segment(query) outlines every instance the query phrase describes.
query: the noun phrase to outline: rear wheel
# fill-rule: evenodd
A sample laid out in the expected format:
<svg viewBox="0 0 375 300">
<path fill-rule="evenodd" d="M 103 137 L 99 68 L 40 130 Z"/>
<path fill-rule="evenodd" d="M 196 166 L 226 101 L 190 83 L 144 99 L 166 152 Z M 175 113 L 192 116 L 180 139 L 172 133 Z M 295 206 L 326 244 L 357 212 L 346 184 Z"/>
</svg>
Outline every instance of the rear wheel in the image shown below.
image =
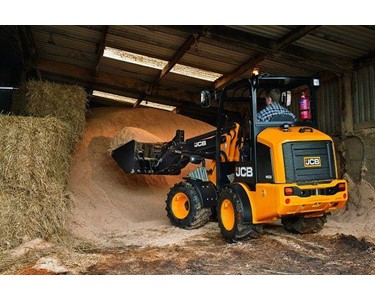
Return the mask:
<svg viewBox="0 0 375 300">
<path fill-rule="evenodd" d="M 243 224 L 243 210 L 241 200 L 237 194 L 230 188 L 224 188 L 219 196 L 217 210 L 217 215 L 218 219 L 219 227 L 223 236 L 227 242 L 232 243 L 242 239 L 249 238 L 259 238 L 262 230 L 262 225 L 247 224 Z"/>
<path fill-rule="evenodd" d="M 172 224 L 178 227 L 186 229 L 193 229 L 198 228 L 206 224 L 209 220 L 211 213 L 211 208 L 203 208 L 201 200 L 199 195 L 194 187 L 189 183 L 184 181 L 175 185 L 170 191 L 167 196 L 166 205 L 167 216 L 170 220 Z"/>
<path fill-rule="evenodd" d="M 310 218 L 305 218 L 302 216 L 286 218 L 284 218 L 281 220 L 284 227 L 287 231 L 294 233 L 305 234 L 312 233 L 316 233 L 322 230 L 326 222 L 326 215 L 323 215 L 325 216 Z"/>
</svg>

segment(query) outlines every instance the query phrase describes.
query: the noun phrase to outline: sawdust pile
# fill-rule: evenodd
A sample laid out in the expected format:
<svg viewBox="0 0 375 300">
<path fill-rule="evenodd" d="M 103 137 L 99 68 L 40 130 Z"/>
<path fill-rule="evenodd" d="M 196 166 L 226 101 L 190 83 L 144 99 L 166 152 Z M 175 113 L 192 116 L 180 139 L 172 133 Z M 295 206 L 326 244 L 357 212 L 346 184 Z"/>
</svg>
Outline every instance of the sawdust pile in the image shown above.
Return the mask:
<svg viewBox="0 0 375 300">
<path fill-rule="evenodd" d="M 110 150 L 113 150 L 133 140 L 137 140 L 138 142 L 149 143 L 156 143 L 163 142 L 160 138 L 142 129 L 134 127 L 125 127 L 114 137 L 113 138 L 110 143 Z"/>
<path fill-rule="evenodd" d="M 349 226 L 352 231 L 360 233 L 363 235 L 375 238 L 375 189 L 370 183 L 362 179 L 359 183 L 355 183 L 349 175 L 345 173 L 344 177 L 348 183 L 348 190 L 349 198 L 345 207 L 333 214 L 332 219 L 345 225 Z"/>
<path fill-rule="evenodd" d="M 171 186 L 181 180 L 194 166 L 183 170 L 181 176 L 139 175 L 125 174 L 110 155 L 111 141 L 119 133 L 119 145 L 126 139 L 131 139 L 135 138 L 140 141 L 170 141 L 175 135 L 177 129 L 185 129 L 185 139 L 211 131 L 215 128 L 203 122 L 169 112 L 146 108 L 95 108 L 88 114 L 87 124 L 82 141 L 77 145 L 72 164 L 68 188 L 74 206 L 70 224 L 74 233 L 85 238 L 101 241 L 103 237 L 116 236 L 122 233 L 136 230 L 156 228 L 161 225 L 170 227 L 165 211 L 164 202 Z M 133 127 L 133 130 L 127 130 L 121 133 L 124 127 Z"/>
<path fill-rule="evenodd" d="M 363 160 L 361 168 L 353 170 L 349 168 L 348 160 L 353 158 L 353 150 L 351 147 L 352 139 L 346 139 L 344 140 L 336 140 L 336 146 L 338 162 L 338 168 L 340 176 L 348 181 L 348 193 L 349 197 L 346 205 L 340 210 L 333 213 L 329 220 L 328 226 L 332 225 L 344 230 L 349 234 L 353 234 L 357 236 L 365 236 L 375 241 L 375 188 L 366 180 L 366 176 L 369 171 L 366 165 L 365 161 L 364 153 L 359 154 Z M 374 129 L 364 129 L 359 135 L 366 141 L 370 141 L 366 148 L 370 159 L 374 150 L 371 142 L 375 137 L 375 133 Z"/>
</svg>

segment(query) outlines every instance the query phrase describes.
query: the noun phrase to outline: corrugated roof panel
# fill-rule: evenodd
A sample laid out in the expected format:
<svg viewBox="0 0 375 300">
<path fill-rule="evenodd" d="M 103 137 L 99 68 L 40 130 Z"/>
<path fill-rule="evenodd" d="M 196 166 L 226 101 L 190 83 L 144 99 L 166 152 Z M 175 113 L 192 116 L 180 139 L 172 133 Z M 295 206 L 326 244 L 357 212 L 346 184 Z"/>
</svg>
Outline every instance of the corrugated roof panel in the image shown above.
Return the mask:
<svg viewBox="0 0 375 300">
<path fill-rule="evenodd" d="M 255 52 L 255 51 L 248 48 L 243 48 L 238 46 L 234 44 L 229 44 L 222 42 L 222 41 L 209 38 L 210 35 L 208 33 L 207 37 L 201 37 L 200 39 L 200 43 L 210 44 L 208 45 L 213 46 L 220 48 L 223 51 L 229 50 L 234 52 L 237 53 L 242 54 L 249 55 Z"/>
<path fill-rule="evenodd" d="M 101 70 L 102 68 L 103 67 L 107 67 L 120 70 L 127 72 L 136 73 L 153 77 L 154 78 L 159 75 L 160 70 L 135 64 L 129 63 L 122 61 L 104 57 L 102 57 L 99 66 Z"/>
<path fill-rule="evenodd" d="M 104 72 L 109 73 L 115 75 L 126 77 L 135 78 L 144 81 L 145 83 L 149 83 L 153 81 L 151 80 L 154 80 L 154 77 L 152 76 L 139 73 L 130 72 L 125 70 L 120 69 L 111 67 L 109 66 L 101 65 L 99 68 L 99 72 Z"/>
<path fill-rule="evenodd" d="M 106 44 L 107 46 L 120 49 L 139 54 L 150 56 L 150 57 L 168 60 L 174 55 L 176 51 L 147 43 L 129 39 L 117 36 L 110 34 L 107 35 Z"/>
<path fill-rule="evenodd" d="M 160 84 L 161 87 L 169 88 L 170 89 L 183 90 L 188 91 L 192 93 L 196 93 L 197 95 L 197 99 L 199 99 L 200 92 L 202 89 L 203 88 L 193 86 L 188 84 L 185 82 L 180 82 L 168 80 L 162 80 Z"/>
<path fill-rule="evenodd" d="M 222 62 L 195 55 L 188 53 L 186 53 L 182 58 L 179 63 L 185 65 L 196 67 L 205 70 L 219 73 L 223 74 L 229 72 L 230 72 L 238 67 L 237 65 L 229 64 L 225 62 Z"/>
<path fill-rule="evenodd" d="M 308 35 L 303 37 L 297 41 L 292 44 L 296 45 L 301 46 L 309 49 L 341 57 L 354 59 L 367 53 L 366 51 L 361 50 L 348 46 L 343 45 L 310 35 Z"/>
<path fill-rule="evenodd" d="M 117 36 L 138 41 L 157 46 L 174 50 L 178 50 L 185 42 L 190 35 L 182 32 L 181 35 L 174 35 L 161 32 L 156 29 L 152 29 L 152 27 L 130 26 L 109 26 L 109 33 Z"/>
<path fill-rule="evenodd" d="M 226 26 L 237 30 L 238 30 L 270 38 L 274 39 L 278 39 L 290 32 L 290 30 L 284 26 L 270 25 L 236 25 L 234 26 Z"/>
<path fill-rule="evenodd" d="M 72 49 L 84 51 L 94 54 L 97 52 L 97 44 L 93 42 L 89 42 L 76 39 L 67 37 L 57 34 L 50 34 L 46 32 L 33 31 L 33 35 L 36 46 L 41 46 L 44 44 L 49 44 L 64 47 L 68 49 Z"/>
<path fill-rule="evenodd" d="M 199 88 L 204 87 L 208 87 L 212 85 L 212 82 L 195 78 L 189 77 L 183 75 L 172 73 L 168 73 L 161 81 L 162 84 L 165 81 L 173 81 L 186 84 L 188 86 L 193 87 L 197 87 Z"/>
<path fill-rule="evenodd" d="M 255 53 L 255 51 L 247 51 L 244 53 L 239 52 L 228 49 L 223 49 L 223 47 L 211 45 L 207 39 L 203 39 L 198 41 L 197 45 L 193 45 L 188 52 L 188 53 L 215 60 L 235 65 L 238 65 Z"/>
<path fill-rule="evenodd" d="M 44 44 L 39 44 L 39 48 L 38 46 L 37 51 L 39 57 L 44 58 L 45 54 L 51 54 L 60 56 L 65 57 L 68 59 L 73 58 L 71 59 L 76 59 L 84 61 L 86 61 L 89 63 L 94 63 L 96 60 L 96 54 L 94 54 L 79 50 L 75 49 L 68 49 L 64 47 L 51 44 L 43 43 Z"/>
<path fill-rule="evenodd" d="M 89 29 L 78 26 L 65 25 L 61 26 L 38 25 L 34 25 L 30 27 L 32 27 L 32 31 L 45 33 L 54 35 L 55 34 L 71 38 L 78 40 L 87 41 L 93 43 L 97 43 L 101 41 L 103 34 L 99 31 Z"/>
<path fill-rule="evenodd" d="M 94 68 L 94 63 L 91 62 L 87 60 L 73 57 L 62 56 L 47 52 L 41 52 L 39 56 L 40 57 L 44 59 L 60 62 L 74 65 L 88 69 L 93 70 Z"/>
<path fill-rule="evenodd" d="M 43 80 L 47 80 L 48 81 L 65 83 L 70 84 L 79 85 L 85 87 L 87 87 L 89 84 L 86 82 L 75 79 L 70 78 L 62 76 L 59 76 L 59 75 L 46 72 L 43 71 L 42 74 Z"/>
<path fill-rule="evenodd" d="M 315 36 L 320 37 L 324 39 L 334 41 L 350 46 L 354 48 L 361 49 L 364 51 L 368 51 L 375 48 L 375 30 L 362 26 L 322 26 L 311 33 Z"/>
<path fill-rule="evenodd" d="M 289 65 L 282 63 L 270 60 L 265 60 L 258 64 L 258 66 L 260 69 L 261 73 L 267 73 L 273 75 L 294 76 L 308 76 L 314 74 L 312 73 L 315 73 L 310 70 L 303 69 L 292 66 L 294 65 Z"/>
<path fill-rule="evenodd" d="M 254 52 L 248 50 L 247 54 L 241 53 L 226 49 L 221 48 L 217 46 L 213 46 L 206 43 L 199 42 L 196 48 L 194 44 L 189 51 L 182 57 L 180 63 L 191 66 L 224 74 L 232 71 L 249 59 Z"/>
</svg>

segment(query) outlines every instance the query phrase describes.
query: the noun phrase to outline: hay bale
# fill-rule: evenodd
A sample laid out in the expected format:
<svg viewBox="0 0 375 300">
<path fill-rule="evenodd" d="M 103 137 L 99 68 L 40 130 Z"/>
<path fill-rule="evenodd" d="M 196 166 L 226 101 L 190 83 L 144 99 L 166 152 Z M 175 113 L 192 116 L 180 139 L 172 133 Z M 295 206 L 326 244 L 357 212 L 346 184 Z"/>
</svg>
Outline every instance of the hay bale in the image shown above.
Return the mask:
<svg viewBox="0 0 375 300">
<path fill-rule="evenodd" d="M 69 172 L 70 156 L 74 138 L 71 133 L 71 128 L 64 122 L 53 117 L 38 118 L 28 117 L 0 116 L 0 244 L 0 248 L 7 248 L 19 245 L 25 238 L 30 239 L 39 237 L 47 239 L 53 236 L 63 236 L 65 232 L 65 224 L 69 207 L 69 200 L 65 193 L 65 189 Z"/>
<path fill-rule="evenodd" d="M 78 141 L 82 136 L 85 124 L 85 108 L 87 99 L 86 94 L 83 88 L 79 86 L 46 82 L 42 81 L 30 81 L 20 86 L 19 90 L 13 94 L 12 112 L 17 115 L 41 117 L 52 116 L 66 122 L 71 126 L 75 141 Z"/>
</svg>

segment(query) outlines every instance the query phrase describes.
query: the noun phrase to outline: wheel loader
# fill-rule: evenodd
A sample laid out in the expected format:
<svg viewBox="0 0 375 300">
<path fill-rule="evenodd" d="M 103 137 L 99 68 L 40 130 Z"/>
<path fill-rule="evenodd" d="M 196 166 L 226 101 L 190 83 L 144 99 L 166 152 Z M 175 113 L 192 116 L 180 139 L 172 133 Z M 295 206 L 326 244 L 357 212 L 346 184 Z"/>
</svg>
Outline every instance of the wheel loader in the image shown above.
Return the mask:
<svg viewBox="0 0 375 300">
<path fill-rule="evenodd" d="M 259 237 L 264 224 L 275 222 L 280 219 L 286 230 L 295 233 L 314 233 L 322 229 L 330 212 L 342 208 L 348 199 L 347 182 L 339 179 L 338 175 L 333 141 L 330 137 L 317 129 L 316 91 L 319 86 L 319 78 L 274 76 L 264 74 L 238 80 L 219 90 L 206 90 L 201 92 L 201 106 L 208 107 L 216 100 L 217 110 L 217 130 L 185 140 L 184 130 L 177 130 L 175 137 L 171 141 L 162 143 L 141 143 L 133 140 L 113 150 L 111 155 L 126 173 L 135 174 L 166 175 L 178 175 L 190 162 L 198 167 L 171 189 L 167 196 L 166 203 L 167 216 L 173 225 L 187 230 L 201 227 L 214 217 L 217 221 L 222 235 L 227 242 L 235 242 L 244 238 Z M 301 111 L 297 120 L 288 115 L 276 115 L 268 122 L 257 121 L 257 114 L 264 104 L 265 91 L 271 88 L 277 88 L 282 96 L 280 101 L 286 108 L 296 96 Z M 225 107 L 232 108 L 236 106 L 240 107 L 236 115 Z M 303 99 L 298 98 L 302 90 Z"/>
</svg>

